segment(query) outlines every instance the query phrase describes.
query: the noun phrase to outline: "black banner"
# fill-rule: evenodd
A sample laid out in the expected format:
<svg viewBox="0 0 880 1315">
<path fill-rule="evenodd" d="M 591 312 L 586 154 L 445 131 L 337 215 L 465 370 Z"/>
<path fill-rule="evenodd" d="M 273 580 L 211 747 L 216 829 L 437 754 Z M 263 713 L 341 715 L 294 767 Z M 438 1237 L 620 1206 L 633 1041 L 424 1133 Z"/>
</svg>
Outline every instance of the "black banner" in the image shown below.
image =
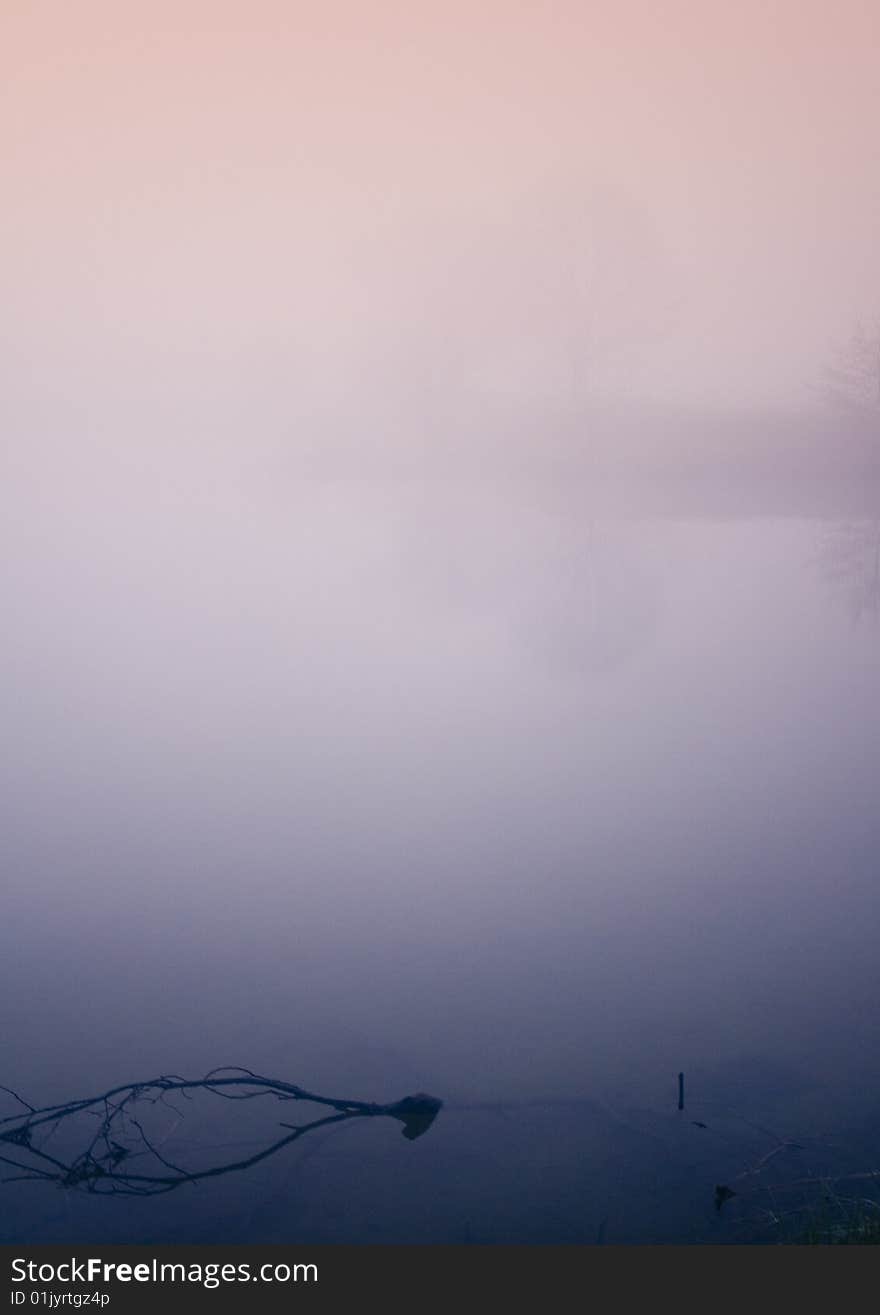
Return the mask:
<svg viewBox="0 0 880 1315">
<path fill-rule="evenodd" d="M 9 1312 L 85 1310 L 120 1315 L 124 1312 L 278 1311 L 296 1309 L 342 1309 L 353 1303 L 388 1308 L 428 1297 L 469 1309 L 469 1302 L 491 1300 L 492 1306 L 514 1299 L 554 1309 L 588 1308 L 598 1301 L 681 1299 L 690 1296 L 711 1308 L 721 1295 L 751 1301 L 758 1283 L 784 1281 L 789 1303 L 802 1295 L 840 1300 L 846 1284 L 872 1279 L 877 1259 L 871 1248 L 731 1247 L 500 1247 L 460 1246 L 121 1247 L 96 1245 L 75 1246 L 1 1247 L 6 1293 L 0 1298 Z"/>
</svg>

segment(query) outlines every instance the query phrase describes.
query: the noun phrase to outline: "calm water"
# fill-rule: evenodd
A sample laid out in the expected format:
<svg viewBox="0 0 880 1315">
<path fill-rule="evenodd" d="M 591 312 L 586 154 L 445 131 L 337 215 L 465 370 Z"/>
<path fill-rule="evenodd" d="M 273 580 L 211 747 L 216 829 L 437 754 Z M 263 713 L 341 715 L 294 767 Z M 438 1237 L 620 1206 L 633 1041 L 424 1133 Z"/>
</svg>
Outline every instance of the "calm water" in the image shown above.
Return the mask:
<svg viewBox="0 0 880 1315">
<path fill-rule="evenodd" d="M 2 1081 L 38 1105 L 173 1071 L 194 1075 L 233 1063 L 335 1095 L 382 1101 L 425 1089 L 448 1102 L 432 1130 L 410 1143 L 391 1120 L 357 1121 L 315 1134 L 253 1169 L 152 1200 L 102 1200 L 32 1182 L 0 1186 L 4 1241 L 594 1242 L 736 1240 L 754 1222 L 757 1205 L 716 1213 L 711 1195 L 787 1137 L 803 1146 L 776 1157 L 780 1178 L 873 1164 L 880 1135 L 876 1055 L 880 663 L 875 531 L 867 522 L 614 520 L 586 516 L 576 499 L 481 488 L 323 484 L 257 501 L 204 492 L 95 510 L 84 496 L 12 525 L 18 569 L 6 586 L 5 755 L 2 790 L 5 890 L 0 937 Z M 288 1106 L 231 1106 L 208 1097 L 162 1123 L 163 1153 L 176 1162 L 234 1159 L 274 1136 Z M 676 1110 L 677 1072 L 687 1073 L 687 1111 Z"/>
</svg>

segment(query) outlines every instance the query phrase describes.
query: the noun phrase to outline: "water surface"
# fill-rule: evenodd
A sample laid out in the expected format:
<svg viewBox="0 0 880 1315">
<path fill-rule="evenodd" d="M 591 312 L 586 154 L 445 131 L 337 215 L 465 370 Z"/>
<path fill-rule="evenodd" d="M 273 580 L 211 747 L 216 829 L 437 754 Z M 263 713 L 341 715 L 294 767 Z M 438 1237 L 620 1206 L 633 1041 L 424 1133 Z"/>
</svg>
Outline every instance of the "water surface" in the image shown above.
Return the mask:
<svg viewBox="0 0 880 1315">
<path fill-rule="evenodd" d="M 334 1095 L 384 1101 L 425 1089 L 447 1102 L 430 1133 L 409 1143 L 392 1120 L 348 1123 L 316 1134 L 256 1168 L 154 1200 L 101 1200 L 28 1182 L 0 1188 L 4 1241 L 594 1242 L 736 1240 L 736 1222 L 711 1195 L 786 1137 L 805 1147 L 777 1158 L 781 1174 L 825 1173 L 876 1148 L 877 783 L 880 766 L 880 632 L 877 627 L 876 527 L 868 520 L 614 518 L 594 514 L 574 494 L 481 484 L 316 480 L 256 499 L 207 488 L 107 504 L 50 491 L 46 522 L 14 521 L 3 682 L 7 747 L 2 790 L 5 890 L 0 940 L 3 1082 L 38 1105 L 173 1071 L 196 1076 L 218 1064 L 239 1064 Z M 165 1154 L 228 1159 L 274 1135 L 285 1107 L 213 1107 L 209 1098 L 163 1128 Z M 687 1072 L 687 1109 L 676 1110 L 678 1071 Z"/>
</svg>

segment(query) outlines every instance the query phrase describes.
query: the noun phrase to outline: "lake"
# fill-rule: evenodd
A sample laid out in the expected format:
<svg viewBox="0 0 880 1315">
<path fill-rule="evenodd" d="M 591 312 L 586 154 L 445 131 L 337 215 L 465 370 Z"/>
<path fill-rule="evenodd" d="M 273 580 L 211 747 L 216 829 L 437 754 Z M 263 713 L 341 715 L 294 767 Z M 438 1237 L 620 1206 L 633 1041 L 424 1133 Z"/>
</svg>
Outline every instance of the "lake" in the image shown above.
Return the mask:
<svg viewBox="0 0 880 1315">
<path fill-rule="evenodd" d="M 393 1119 L 354 1119 L 319 1129 L 255 1166 L 153 1198 L 93 1196 L 40 1181 L 0 1186 L 0 1232 L 5 1242 L 251 1242 L 614 1243 L 774 1240 L 765 1185 L 875 1169 L 880 1121 L 876 1038 L 880 741 L 878 526 L 866 519 L 620 517 L 592 509 L 580 490 L 512 482 L 318 479 L 284 487 L 141 480 L 136 470 L 117 499 L 63 481 L 10 507 L 12 564 L 5 593 L 3 827 L 6 888 L 0 935 L 1 1082 L 40 1107 L 173 1072 L 193 1077 L 232 1064 L 334 1096 L 382 1103 L 425 1090 L 446 1102 L 431 1129 L 409 1141 Z M 236 1105 L 206 1093 L 151 1111 L 164 1158 L 189 1165 L 234 1162 L 273 1140 L 293 1107 L 267 1099 Z M 730 1184 L 737 1197 L 716 1210 L 715 1185 Z M 789 1188 L 793 1219 L 813 1189 Z"/>
</svg>

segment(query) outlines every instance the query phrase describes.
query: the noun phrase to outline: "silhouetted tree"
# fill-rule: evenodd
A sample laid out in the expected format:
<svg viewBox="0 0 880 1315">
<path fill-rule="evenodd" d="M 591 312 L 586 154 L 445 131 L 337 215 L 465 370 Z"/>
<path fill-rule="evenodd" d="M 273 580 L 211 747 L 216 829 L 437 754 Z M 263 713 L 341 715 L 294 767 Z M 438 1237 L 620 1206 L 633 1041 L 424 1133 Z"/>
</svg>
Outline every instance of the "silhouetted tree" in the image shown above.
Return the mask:
<svg viewBox="0 0 880 1315">
<path fill-rule="evenodd" d="M 861 321 L 857 323 L 848 341 L 838 352 L 835 359 L 825 370 L 829 400 L 838 408 L 863 415 L 874 415 L 880 423 L 880 319 L 872 329 L 867 329 Z"/>
</svg>

